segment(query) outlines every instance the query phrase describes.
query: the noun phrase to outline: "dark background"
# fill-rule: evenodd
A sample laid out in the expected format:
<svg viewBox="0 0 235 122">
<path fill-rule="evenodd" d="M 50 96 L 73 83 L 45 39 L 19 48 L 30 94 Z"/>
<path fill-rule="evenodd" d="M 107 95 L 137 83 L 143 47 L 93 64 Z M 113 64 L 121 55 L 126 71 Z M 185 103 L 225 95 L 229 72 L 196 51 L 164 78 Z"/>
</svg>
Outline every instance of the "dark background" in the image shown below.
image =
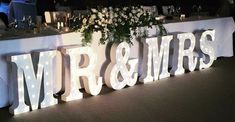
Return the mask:
<svg viewBox="0 0 235 122">
<path fill-rule="evenodd" d="M 55 2 L 58 3 L 63 6 L 69 6 L 73 9 L 79 10 L 89 8 L 100 6 L 109 6 L 118 7 L 136 5 L 155 5 L 159 8 L 164 5 L 168 5 L 181 6 L 183 12 L 184 11 L 191 11 L 193 5 L 201 5 L 202 7 L 202 11 L 206 11 L 211 12 L 209 13 L 213 15 L 217 11 L 223 0 L 212 0 L 214 1 L 208 0 L 165 0 L 56 0 Z M 54 0 L 38 0 L 37 3 L 39 7 L 40 5 L 39 9 L 43 9 L 40 7 L 47 7 L 47 9 L 52 10 L 54 9 L 53 5 L 55 4 L 54 2 Z M 161 14 L 161 9 L 160 12 Z"/>
</svg>

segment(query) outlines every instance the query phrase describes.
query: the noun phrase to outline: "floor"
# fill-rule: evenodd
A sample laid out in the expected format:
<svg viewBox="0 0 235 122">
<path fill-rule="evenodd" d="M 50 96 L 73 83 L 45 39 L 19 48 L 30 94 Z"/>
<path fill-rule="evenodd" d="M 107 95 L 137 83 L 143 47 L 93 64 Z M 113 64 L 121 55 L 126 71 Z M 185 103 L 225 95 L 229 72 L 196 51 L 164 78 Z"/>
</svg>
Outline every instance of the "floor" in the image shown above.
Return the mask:
<svg viewBox="0 0 235 122">
<path fill-rule="evenodd" d="M 208 69 L 200 71 L 196 71 L 178 76 L 168 78 L 147 84 L 138 84 L 132 87 L 127 87 L 119 91 L 115 91 L 104 86 L 100 95 L 93 97 L 88 95 L 83 99 L 65 103 L 61 103 L 57 105 L 23 114 L 15 116 L 10 115 L 8 112 L 8 107 L 0 109 L 0 122 L 12 121 L 13 122 L 49 122 L 94 121 L 137 121 L 180 122 L 234 122 L 235 120 L 235 57 L 231 58 L 221 58 L 214 62 L 213 66 Z"/>
</svg>

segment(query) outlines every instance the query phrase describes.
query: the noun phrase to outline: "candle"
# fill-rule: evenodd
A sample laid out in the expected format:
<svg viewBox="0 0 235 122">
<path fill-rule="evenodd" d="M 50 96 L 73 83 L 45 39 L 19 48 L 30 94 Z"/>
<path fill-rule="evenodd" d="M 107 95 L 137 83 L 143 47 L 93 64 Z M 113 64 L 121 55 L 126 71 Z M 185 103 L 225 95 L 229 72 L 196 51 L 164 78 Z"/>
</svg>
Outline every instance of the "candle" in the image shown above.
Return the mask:
<svg viewBox="0 0 235 122">
<path fill-rule="evenodd" d="M 57 22 L 57 28 L 59 31 L 60 27 L 60 22 Z"/>
<path fill-rule="evenodd" d="M 155 20 L 159 21 L 161 18 L 159 17 L 155 17 Z"/>
<path fill-rule="evenodd" d="M 62 28 L 64 27 L 64 23 L 62 21 L 60 25 L 61 25 L 61 29 Z"/>
<path fill-rule="evenodd" d="M 181 21 L 185 19 L 185 14 L 182 14 L 181 13 L 180 18 Z"/>
</svg>

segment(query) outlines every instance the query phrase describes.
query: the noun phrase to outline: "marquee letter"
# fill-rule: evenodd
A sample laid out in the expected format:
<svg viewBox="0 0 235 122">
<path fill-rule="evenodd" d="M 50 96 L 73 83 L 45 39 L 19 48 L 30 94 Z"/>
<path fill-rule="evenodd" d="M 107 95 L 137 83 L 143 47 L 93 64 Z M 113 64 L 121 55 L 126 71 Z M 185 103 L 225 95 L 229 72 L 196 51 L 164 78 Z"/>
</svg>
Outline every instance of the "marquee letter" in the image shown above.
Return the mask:
<svg viewBox="0 0 235 122">
<path fill-rule="evenodd" d="M 178 34 L 177 37 L 179 40 L 179 44 L 180 45 L 175 45 L 175 51 L 174 51 L 172 67 L 171 74 L 178 75 L 182 74 L 186 71 L 185 70 L 183 67 L 184 57 L 187 57 L 188 60 L 186 62 L 185 68 L 189 69 L 190 71 L 194 71 L 196 67 L 197 63 L 197 59 L 194 55 L 195 42 L 196 42 L 195 37 L 192 33 L 184 33 L 182 34 Z M 185 49 L 185 41 L 188 40 L 190 41 L 190 45 L 188 49 Z M 176 47 L 178 46 L 178 48 Z"/>
<path fill-rule="evenodd" d="M 143 67 L 142 65 L 143 71 L 143 72 L 140 79 L 141 82 L 145 83 L 164 78 L 169 77 L 170 75 L 168 71 L 169 55 L 169 47 L 170 43 L 173 38 L 173 36 L 171 35 L 169 36 L 163 36 L 162 39 L 161 44 L 159 47 L 158 42 L 158 38 L 148 38 L 147 37 L 146 42 L 144 42 Z M 152 75 L 152 62 L 153 64 L 154 78 Z M 161 73 L 159 72 L 162 71 Z M 158 48 L 160 47 L 160 49 Z M 159 75 L 160 73 L 160 77 Z"/>
<path fill-rule="evenodd" d="M 200 64 L 199 69 L 208 68 L 212 65 L 215 59 L 215 52 L 213 48 L 208 42 L 208 37 L 206 36 L 210 36 L 211 37 L 211 41 L 214 41 L 215 39 L 215 30 L 208 30 L 204 32 L 203 32 L 201 37 L 200 40 L 200 48 L 203 53 L 209 56 L 210 57 L 207 57 L 204 55 L 205 58 L 200 58 Z"/>
<path fill-rule="evenodd" d="M 105 82 L 107 86 L 116 90 L 119 90 L 125 87 L 126 85 L 131 86 L 135 85 L 137 81 L 137 78 L 138 74 L 134 72 L 135 68 L 137 67 L 138 59 L 133 59 L 128 61 L 128 59 L 130 55 L 130 48 L 128 44 L 129 43 L 123 42 L 118 45 L 117 44 L 113 44 L 111 48 L 110 59 L 111 57 L 111 62 L 106 70 L 105 75 Z M 128 68 L 126 64 L 126 63 L 128 63 Z M 125 52 L 122 51 L 125 50 Z M 120 76 L 119 74 L 120 71 Z M 124 56 L 123 54 L 124 52 Z"/>
<path fill-rule="evenodd" d="M 86 92 L 91 94 L 92 95 L 97 95 L 100 93 L 102 86 L 102 77 L 96 78 L 94 71 L 97 61 L 97 56 L 95 52 L 93 51 L 91 47 L 73 47 L 71 48 L 66 49 L 62 52 L 64 53 L 70 57 L 70 83 L 65 86 L 65 92 L 62 96 L 62 100 L 66 101 L 77 100 L 75 99 L 80 99 L 84 96 L 83 95 L 79 90 L 78 83 L 80 83 L 79 77 L 82 77 L 83 79 L 83 81 Z M 89 61 L 89 63 L 85 68 L 81 68 L 79 65 L 81 58 L 82 55 L 84 55 L 85 59 L 85 61 Z M 86 78 L 84 78 L 85 75 Z"/>
<path fill-rule="evenodd" d="M 25 104 L 25 100 L 24 96 L 25 94 L 24 83 L 25 81 L 26 85 L 32 110 L 38 109 L 40 93 L 42 81 L 42 77 L 43 77 L 44 85 L 44 98 L 41 104 L 41 108 L 53 105 L 57 103 L 57 101 L 53 96 L 53 74 L 52 69 L 53 71 L 52 61 L 56 54 L 55 50 L 51 51 L 39 52 L 39 61 L 37 70 L 37 74 L 35 76 L 34 68 L 32 63 L 32 59 L 30 54 L 26 54 L 11 56 L 11 61 L 16 64 L 17 68 L 17 78 L 18 76 L 17 83 L 17 91 L 18 89 L 17 94 L 18 94 L 17 98 L 14 98 L 13 103 L 14 104 L 10 107 L 10 111 L 12 114 L 16 114 L 23 113 L 29 111 L 29 107 Z"/>
</svg>

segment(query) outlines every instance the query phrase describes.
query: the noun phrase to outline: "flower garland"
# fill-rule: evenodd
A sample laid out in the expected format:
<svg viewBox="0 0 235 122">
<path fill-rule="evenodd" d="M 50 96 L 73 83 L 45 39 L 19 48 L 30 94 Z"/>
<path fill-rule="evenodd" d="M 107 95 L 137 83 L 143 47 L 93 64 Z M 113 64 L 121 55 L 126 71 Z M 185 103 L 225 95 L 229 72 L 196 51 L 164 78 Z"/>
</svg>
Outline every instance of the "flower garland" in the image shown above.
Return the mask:
<svg viewBox="0 0 235 122">
<path fill-rule="evenodd" d="M 105 7 L 103 8 L 99 7 L 96 9 L 93 8 L 87 11 L 87 13 L 74 18 L 72 24 L 73 30 L 75 30 L 82 33 L 83 38 L 84 37 L 82 41 L 84 45 L 91 43 L 92 37 L 93 32 L 97 32 L 100 31 L 101 33 L 100 43 L 103 44 L 110 42 L 113 43 L 119 43 L 125 41 L 130 44 L 132 44 L 131 40 L 132 38 L 131 31 L 134 31 L 133 35 L 136 36 L 137 34 L 137 28 L 140 27 L 152 27 L 152 25 L 158 25 L 160 30 L 160 33 L 165 30 L 161 22 L 161 21 L 155 19 L 155 17 L 150 12 L 144 11 L 143 7 L 137 6 L 130 6 L 132 7 L 115 8 L 109 7 Z M 143 37 L 147 36 L 146 31 L 142 32 L 143 33 L 138 32 L 138 36 Z"/>
</svg>

